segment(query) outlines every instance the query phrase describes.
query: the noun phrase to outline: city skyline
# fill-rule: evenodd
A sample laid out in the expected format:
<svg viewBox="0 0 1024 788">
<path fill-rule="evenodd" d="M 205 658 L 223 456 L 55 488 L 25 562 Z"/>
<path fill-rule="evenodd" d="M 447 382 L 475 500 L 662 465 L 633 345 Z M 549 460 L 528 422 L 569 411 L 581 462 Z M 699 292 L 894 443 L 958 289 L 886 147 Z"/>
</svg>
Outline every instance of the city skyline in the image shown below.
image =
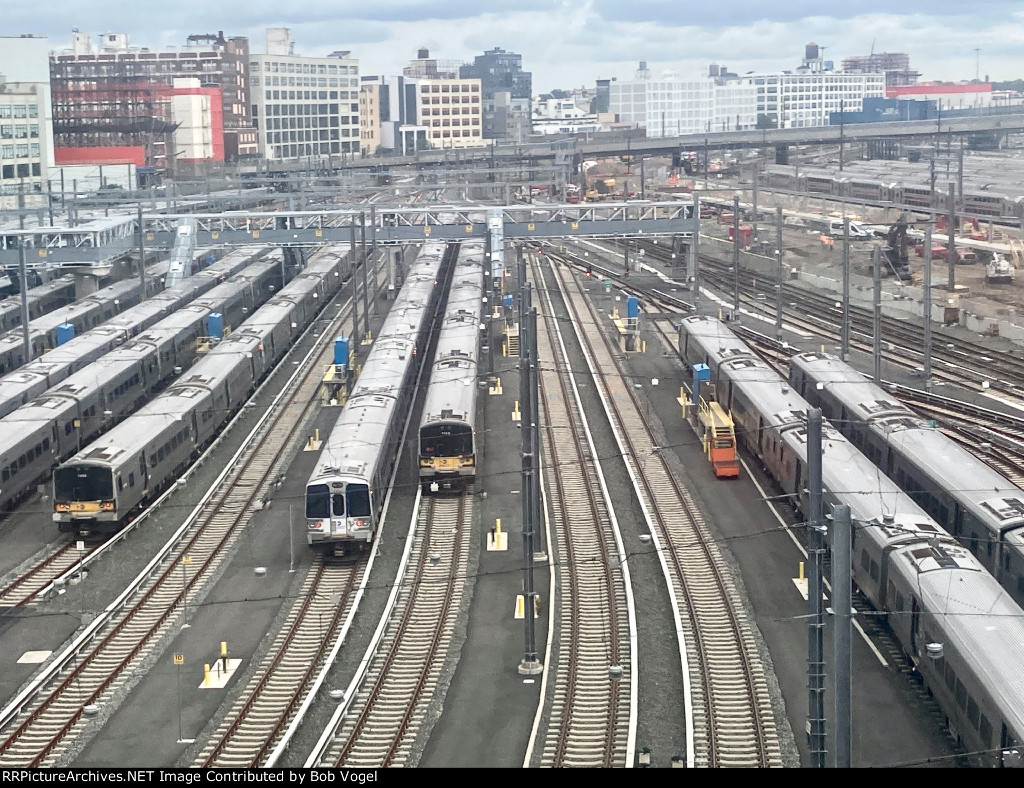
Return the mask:
<svg viewBox="0 0 1024 788">
<path fill-rule="evenodd" d="M 217 33 L 248 36 L 253 53 L 264 52 L 266 27 L 289 27 L 296 54 L 321 57 L 337 49 L 351 50 L 363 74 L 398 74 L 421 46 L 429 49 L 432 58 L 470 62 L 480 53 L 497 47 L 523 54 L 523 68 L 534 74 L 534 93 L 593 86 L 596 79 L 631 80 L 639 62 L 646 61 L 655 76 L 668 69 L 689 76 L 705 73 L 708 65 L 718 63 L 737 73 L 786 70 L 798 67 L 806 44 L 813 41 L 824 47 L 824 58 L 839 68 L 843 58 L 877 52 L 906 52 L 923 80 L 955 81 L 989 77 L 995 81 L 1024 77 L 1017 52 L 1024 41 L 1024 7 L 1003 1 L 977 3 L 974 14 L 951 2 L 912 3 L 900 14 L 886 13 L 890 6 L 874 0 L 858 4 L 857 10 L 829 9 L 801 0 L 780 7 L 753 0 L 731 4 L 728 8 L 691 8 L 664 0 L 556 2 L 494 0 L 483 4 L 458 1 L 441 5 L 414 0 L 382 0 L 372 5 L 315 0 L 283 17 L 279 6 L 256 0 L 237 5 L 229 0 L 214 7 L 189 0 L 141 12 L 136 4 L 115 0 L 75 13 L 82 6 L 56 2 L 44 7 L 22 5 L 6 10 L 3 35 L 43 34 L 54 51 L 69 47 L 72 27 L 93 36 L 94 43 L 102 33 L 127 32 L 130 45 L 157 50 L 183 47 L 189 34 Z"/>
</svg>

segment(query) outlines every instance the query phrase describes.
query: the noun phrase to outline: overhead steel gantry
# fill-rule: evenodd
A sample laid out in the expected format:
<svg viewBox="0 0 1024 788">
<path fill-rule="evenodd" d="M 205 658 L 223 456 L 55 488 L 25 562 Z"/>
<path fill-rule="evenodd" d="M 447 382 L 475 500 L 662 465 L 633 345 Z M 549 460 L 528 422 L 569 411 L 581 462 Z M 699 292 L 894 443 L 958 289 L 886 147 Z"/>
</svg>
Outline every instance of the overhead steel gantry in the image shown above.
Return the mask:
<svg viewBox="0 0 1024 788">
<path fill-rule="evenodd" d="M 19 246 L 24 244 L 26 263 L 32 267 L 80 267 L 87 268 L 109 265 L 132 250 L 137 240 L 137 222 L 134 216 L 114 216 L 95 220 L 72 227 L 42 227 L 0 230 L 0 265 L 16 267 L 19 263 Z"/>
<path fill-rule="evenodd" d="M 258 243 L 284 247 L 350 243 L 353 227 L 365 230 L 367 240 L 379 243 L 409 243 L 427 240 L 455 241 L 499 235 L 514 241 L 558 237 L 670 236 L 692 234 L 696 228 L 692 203 L 635 201 L 618 203 L 517 205 L 499 207 L 483 205 L 373 206 L 335 210 L 201 214 L 142 214 L 145 249 L 171 249 L 179 219 L 195 221 L 197 246 L 237 246 Z M 7 231 L 0 238 L 0 265 L 18 265 L 19 259 L 18 241 L 24 241 L 29 265 L 78 263 L 96 265 L 129 253 L 137 239 L 137 217 L 113 218 L 69 229 L 41 228 Z"/>
<path fill-rule="evenodd" d="M 504 237 L 517 240 L 573 236 L 601 237 L 642 235 L 654 237 L 687 234 L 695 231 L 692 203 L 632 201 L 620 203 L 578 204 L 538 204 L 495 207 L 483 205 L 377 206 L 354 209 L 265 213 L 195 214 L 189 217 L 196 221 L 199 245 L 240 245 L 258 242 L 281 246 L 304 246 L 327 243 L 345 243 L 349 241 L 352 227 L 362 228 L 379 243 L 410 243 L 427 239 L 449 241 L 486 237 L 496 221 L 502 226 Z M 167 245 L 180 216 L 143 216 L 147 245 Z"/>
</svg>

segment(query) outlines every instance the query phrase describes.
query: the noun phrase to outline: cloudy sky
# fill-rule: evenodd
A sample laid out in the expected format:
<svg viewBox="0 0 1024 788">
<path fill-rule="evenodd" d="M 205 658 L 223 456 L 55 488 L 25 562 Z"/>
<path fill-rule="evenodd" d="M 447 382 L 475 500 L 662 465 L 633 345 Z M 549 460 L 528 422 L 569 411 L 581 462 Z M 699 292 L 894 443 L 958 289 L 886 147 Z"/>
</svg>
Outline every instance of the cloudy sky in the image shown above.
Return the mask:
<svg viewBox="0 0 1024 788">
<path fill-rule="evenodd" d="M 534 92 L 593 85 L 597 78 L 631 79 L 641 59 L 657 74 L 669 68 L 687 76 L 704 71 L 710 63 L 724 64 L 737 73 L 796 68 L 809 41 L 826 47 L 824 57 L 839 63 L 843 57 L 886 51 L 908 53 L 923 79 L 952 81 L 990 76 L 994 80 L 1024 78 L 1024 6 L 1021 2 L 945 0 L 904 0 L 899 3 L 877 0 L 845 4 L 803 0 L 733 0 L 719 4 L 666 0 L 381 0 L 366 2 L 323 0 L 283 3 L 279 0 L 182 0 L 161 3 L 117 0 L 88 3 L 54 0 L 40 5 L 3 0 L 0 35 L 39 34 L 47 36 L 55 48 L 67 47 L 72 27 L 94 35 L 127 31 L 131 45 L 153 49 L 182 45 L 191 32 L 249 36 L 252 51 L 265 52 L 265 27 L 289 27 L 297 54 L 317 56 L 345 48 L 360 60 L 362 73 L 397 74 L 423 45 L 438 59 L 466 61 L 495 46 L 523 54 L 524 69 L 533 72 Z"/>
</svg>

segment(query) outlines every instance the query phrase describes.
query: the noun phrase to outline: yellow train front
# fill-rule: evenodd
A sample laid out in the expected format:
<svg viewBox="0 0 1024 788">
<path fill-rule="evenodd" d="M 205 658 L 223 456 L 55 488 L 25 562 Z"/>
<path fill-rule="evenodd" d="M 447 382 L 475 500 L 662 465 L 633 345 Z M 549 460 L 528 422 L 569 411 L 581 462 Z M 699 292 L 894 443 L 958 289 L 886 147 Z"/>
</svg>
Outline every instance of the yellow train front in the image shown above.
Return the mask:
<svg viewBox="0 0 1024 788">
<path fill-rule="evenodd" d="M 452 279 L 438 340 L 419 427 L 419 476 L 424 493 L 461 490 L 474 481 L 477 467 L 475 429 L 478 381 L 478 351 L 484 282 L 482 243 L 462 243 Z"/>
<path fill-rule="evenodd" d="M 476 473 L 475 439 L 472 424 L 465 420 L 448 419 L 429 422 L 422 425 L 419 434 L 419 473 L 424 493 L 461 490 L 474 481 Z"/>
</svg>

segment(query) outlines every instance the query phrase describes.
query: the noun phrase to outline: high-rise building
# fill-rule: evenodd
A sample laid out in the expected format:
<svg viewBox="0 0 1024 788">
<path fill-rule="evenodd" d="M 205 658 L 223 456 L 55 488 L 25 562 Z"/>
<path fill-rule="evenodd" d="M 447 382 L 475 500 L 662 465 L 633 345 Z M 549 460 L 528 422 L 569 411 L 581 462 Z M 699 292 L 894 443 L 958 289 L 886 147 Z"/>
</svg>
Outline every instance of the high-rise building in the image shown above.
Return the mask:
<svg viewBox="0 0 1024 788">
<path fill-rule="evenodd" d="M 420 48 L 417 57 L 403 71 L 403 76 L 416 78 L 416 122 L 425 129 L 425 141 L 434 148 L 454 148 L 477 147 L 484 145 L 482 133 L 482 88 L 480 78 L 461 78 L 457 61 L 440 61 L 430 58 L 428 49 Z"/>
<path fill-rule="evenodd" d="M 919 72 L 910 68 L 910 56 L 905 53 L 873 52 L 869 55 L 846 58 L 842 59 L 842 69 L 844 73 L 875 73 L 884 72 L 886 80 L 886 88 L 916 85 L 920 76 Z"/>
<path fill-rule="evenodd" d="M 55 147 L 61 148 L 141 148 L 145 166 L 157 171 L 172 170 L 178 150 L 174 148 L 174 80 L 185 78 L 198 79 L 201 90 L 220 93 L 217 149 L 224 152 L 218 160 L 234 160 L 257 154 L 256 139 L 249 110 L 248 39 L 244 37 L 225 38 L 223 33 L 188 36 L 185 50 L 157 52 L 129 45 L 126 33 L 103 34 L 100 45 L 93 47 L 90 36 L 74 30 L 70 49 L 51 58 L 49 75 L 53 90 Z"/>
<path fill-rule="evenodd" d="M 361 78 L 360 105 L 360 119 L 362 150 L 363 155 L 373 155 L 380 149 L 391 153 L 404 155 L 429 147 L 426 137 L 428 128 L 418 122 L 418 80 L 404 76 L 365 76 Z"/>
<path fill-rule="evenodd" d="M 40 206 L 47 196 L 41 194 L 47 174 L 47 166 L 44 92 L 41 83 L 8 83 L 0 73 L 0 209 Z"/>
<path fill-rule="evenodd" d="M 267 160 L 358 153 L 360 149 L 359 94 L 360 85 L 358 61 L 347 51 L 336 51 L 325 57 L 296 56 L 288 28 L 269 28 L 267 32 L 267 54 L 250 54 L 250 63 L 253 119 L 258 129 L 260 151 Z"/>
<path fill-rule="evenodd" d="M 522 71 L 522 55 L 496 48 L 476 56 L 473 63 L 462 65 L 459 72 L 461 78 L 477 78 L 481 80 L 483 123 L 483 139 L 505 139 L 523 143 L 529 135 L 531 126 L 532 72 Z"/>
</svg>

